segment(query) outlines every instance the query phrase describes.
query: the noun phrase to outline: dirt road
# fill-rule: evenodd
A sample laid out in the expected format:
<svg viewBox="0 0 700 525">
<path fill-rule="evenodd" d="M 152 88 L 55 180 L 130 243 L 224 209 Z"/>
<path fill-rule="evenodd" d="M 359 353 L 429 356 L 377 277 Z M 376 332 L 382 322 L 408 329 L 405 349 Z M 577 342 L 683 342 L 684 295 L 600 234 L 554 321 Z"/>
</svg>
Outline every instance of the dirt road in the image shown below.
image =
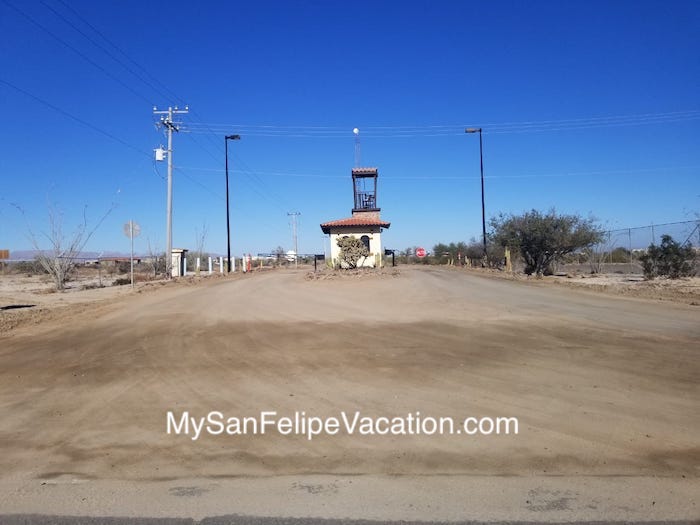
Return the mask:
<svg viewBox="0 0 700 525">
<path fill-rule="evenodd" d="M 7 491 L 1 507 L 22 513 L 43 508 L 33 483 L 158 483 L 189 479 L 226 481 L 273 475 L 277 480 L 295 476 L 401 476 L 406 479 L 484 476 L 488 485 L 499 479 L 623 479 L 620 490 L 635 493 L 635 480 L 668 479 L 678 484 L 676 494 L 695 493 L 700 475 L 700 419 L 697 408 L 700 397 L 700 312 L 699 307 L 603 296 L 576 290 L 556 289 L 472 276 L 457 271 L 402 267 L 400 275 L 353 279 L 306 280 L 304 272 L 273 272 L 121 299 L 113 306 L 66 321 L 21 329 L 0 338 L 0 483 Z M 516 417 L 520 423 L 518 435 L 320 435 L 312 439 L 275 433 L 239 436 L 202 434 L 199 439 L 166 433 L 166 412 L 203 417 L 213 410 L 228 416 L 257 416 L 261 411 L 329 417 L 357 411 L 369 417 L 415 415 L 438 417 Z M 696 502 L 682 498 L 688 506 L 659 517 L 699 517 Z"/>
</svg>

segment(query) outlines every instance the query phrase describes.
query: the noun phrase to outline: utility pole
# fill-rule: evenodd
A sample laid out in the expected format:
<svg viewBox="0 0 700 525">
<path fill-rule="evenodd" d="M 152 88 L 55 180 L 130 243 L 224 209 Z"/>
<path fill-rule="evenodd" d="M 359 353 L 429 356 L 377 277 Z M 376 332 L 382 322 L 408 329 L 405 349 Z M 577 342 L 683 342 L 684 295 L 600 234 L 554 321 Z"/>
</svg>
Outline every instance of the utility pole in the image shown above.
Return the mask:
<svg viewBox="0 0 700 525">
<path fill-rule="evenodd" d="M 240 140 L 240 135 L 234 133 L 234 135 L 225 135 L 225 164 L 226 186 L 226 214 L 227 236 L 227 273 L 231 273 L 231 251 L 230 228 L 229 196 L 229 172 L 228 149 L 228 140 Z"/>
<path fill-rule="evenodd" d="M 479 133 L 480 157 L 481 191 L 482 228 L 483 254 L 483 261 L 488 263 L 487 238 L 486 234 L 485 211 L 484 182 L 483 161 L 483 151 L 482 128 L 467 128 L 464 133 Z"/>
<path fill-rule="evenodd" d="M 172 203 L 173 181 L 172 175 L 173 169 L 173 159 L 172 139 L 173 131 L 179 132 L 179 123 L 173 122 L 173 115 L 178 114 L 184 114 L 188 113 L 188 106 L 183 110 L 178 109 L 177 107 L 170 107 L 166 110 L 159 110 L 154 106 L 153 113 L 157 115 L 161 115 L 160 121 L 160 125 L 166 129 L 168 137 L 167 155 L 168 159 L 167 216 L 166 241 L 166 278 L 170 279 L 172 276 Z"/>
<path fill-rule="evenodd" d="M 299 212 L 290 212 L 286 214 L 292 217 L 293 239 L 294 244 L 295 260 L 295 268 L 298 268 L 298 248 L 297 225 L 297 217 L 302 214 Z"/>
</svg>

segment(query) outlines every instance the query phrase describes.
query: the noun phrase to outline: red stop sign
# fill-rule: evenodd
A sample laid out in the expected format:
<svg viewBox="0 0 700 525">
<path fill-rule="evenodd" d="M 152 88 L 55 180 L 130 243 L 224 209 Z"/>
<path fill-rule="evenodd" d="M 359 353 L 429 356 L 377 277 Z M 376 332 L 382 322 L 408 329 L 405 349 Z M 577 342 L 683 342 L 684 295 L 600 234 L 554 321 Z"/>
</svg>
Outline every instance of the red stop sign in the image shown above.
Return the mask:
<svg viewBox="0 0 700 525">
<path fill-rule="evenodd" d="M 416 249 L 416 256 L 420 258 L 422 258 L 426 256 L 426 251 L 424 248 L 420 247 Z"/>
</svg>

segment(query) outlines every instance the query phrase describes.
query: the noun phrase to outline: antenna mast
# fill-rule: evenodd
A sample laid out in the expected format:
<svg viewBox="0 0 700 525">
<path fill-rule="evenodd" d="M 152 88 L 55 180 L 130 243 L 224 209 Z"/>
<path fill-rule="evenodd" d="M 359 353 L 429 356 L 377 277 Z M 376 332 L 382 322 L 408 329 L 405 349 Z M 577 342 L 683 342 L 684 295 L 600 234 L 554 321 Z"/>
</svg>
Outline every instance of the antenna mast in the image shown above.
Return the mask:
<svg viewBox="0 0 700 525">
<path fill-rule="evenodd" d="M 359 129 L 354 127 L 353 132 L 355 136 L 355 142 L 354 163 L 354 167 L 359 169 L 360 165 L 360 155 L 361 151 L 360 140 Z"/>
</svg>

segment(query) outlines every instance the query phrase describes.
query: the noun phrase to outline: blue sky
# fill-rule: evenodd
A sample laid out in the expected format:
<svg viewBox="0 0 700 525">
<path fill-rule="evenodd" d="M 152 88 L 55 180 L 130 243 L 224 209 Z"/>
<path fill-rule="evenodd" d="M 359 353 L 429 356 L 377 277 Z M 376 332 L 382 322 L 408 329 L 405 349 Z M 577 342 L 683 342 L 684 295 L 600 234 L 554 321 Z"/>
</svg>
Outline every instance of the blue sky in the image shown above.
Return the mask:
<svg viewBox="0 0 700 525">
<path fill-rule="evenodd" d="M 379 167 L 379 200 L 383 218 L 393 223 L 383 239 L 385 246 L 397 249 L 478 238 L 481 230 L 478 136 L 463 133 L 466 126 L 483 126 L 487 217 L 537 208 L 594 216 L 610 229 L 695 219 L 700 208 L 700 3 L 693 1 L 542 2 L 392 1 L 209 2 L 113 2 L 0 0 L 0 90 L 3 124 L 0 128 L 0 248 L 29 249 L 28 227 L 38 234 L 48 229 L 47 201 L 62 211 L 65 231 L 71 231 L 80 221 L 85 205 L 91 225 L 113 204 L 117 204 L 85 248 L 89 250 L 129 251 L 121 226 L 131 218 L 143 226 L 136 251 L 166 247 L 166 164 L 153 162 L 153 149 L 166 142 L 162 131 L 156 130 L 152 107 L 190 106 L 174 139 L 174 197 L 173 246 L 195 248 L 197 232 L 207 228 L 206 250 L 225 253 L 224 134 L 239 133 L 243 139 L 230 143 L 232 244 L 235 254 L 269 252 L 279 245 L 292 248 L 288 212 L 299 211 L 299 252 L 320 252 L 324 242 L 319 223 L 349 216 L 352 205 L 353 127 L 360 128 L 362 165 Z"/>
</svg>

